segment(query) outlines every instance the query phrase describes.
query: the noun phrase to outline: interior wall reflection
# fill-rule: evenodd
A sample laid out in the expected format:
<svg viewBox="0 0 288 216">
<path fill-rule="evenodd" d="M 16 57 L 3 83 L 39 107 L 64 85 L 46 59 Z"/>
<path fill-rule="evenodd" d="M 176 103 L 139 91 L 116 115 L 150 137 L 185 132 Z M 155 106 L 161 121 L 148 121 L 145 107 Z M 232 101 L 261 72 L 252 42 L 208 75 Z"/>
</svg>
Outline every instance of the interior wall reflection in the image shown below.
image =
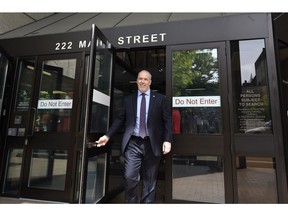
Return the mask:
<svg viewBox="0 0 288 216">
<path fill-rule="evenodd" d="M 233 88 L 233 98 L 235 106 L 235 117 L 234 115 L 235 123 L 235 133 L 272 134 L 272 124 L 270 108 L 270 103 L 268 86 L 267 69 L 266 51 L 264 39 L 260 39 L 259 40 L 231 41 L 231 52 Z"/>
<path fill-rule="evenodd" d="M 215 47 L 211 49 L 185 50 L 175 51 L 172 52 L 172 67 L 173 89 L 173 134 L 195 134 L 222 133 L 221 108 L 221 103 L 219 81 L 219 74 L 217 50 Z"/>
</svg>

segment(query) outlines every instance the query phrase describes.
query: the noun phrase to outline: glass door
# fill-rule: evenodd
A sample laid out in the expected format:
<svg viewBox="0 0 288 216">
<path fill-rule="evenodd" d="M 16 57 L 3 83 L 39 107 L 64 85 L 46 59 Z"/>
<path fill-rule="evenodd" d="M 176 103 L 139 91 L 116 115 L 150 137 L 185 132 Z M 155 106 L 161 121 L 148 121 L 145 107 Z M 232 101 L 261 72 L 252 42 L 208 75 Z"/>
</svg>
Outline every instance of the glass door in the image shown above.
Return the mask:
<svg viewBox="0 0 288 216">
<path fill-rule="evenodd" d="M 167 159 L 167 172 L 166 196 L 169 202 L 231 203 L 278 203 L 277 178 L 277 172 L 276 168 L 281 162 L 277 154 L 271 111 L 269 84 L 269 77 L 266 54 L 265 39 L 250 39 L 252 40 L 232 41 L 226 44 L 222 42 L 167 47 L 167 68 L 171 68 L 171 79 L 168 83 L 170 92 L 173 121 L 174 142 L 172 152 Z"/>
<path fill-rule="evenodd" d="M 0 120 L 2 126 L 2 108 L 4 97 L 5 84 L 6 82 L 8 68 L 8 64 L 9 62 L 7 58 L 0 52 L 0 113 L 1 111 Z"/>
<path fill-rule="evenodd" d="M 225 54 L 225 43 L 211 43 L 207 44 L 185 45 L 167 47 L 167 68 L 171 68 L 171 75 L 167 75 L 173 79 L 168 81 L 171 98 L 174 140 L 172 148 L 172 152 L 167 159 L 166 175 L 166 198 L 168 202 L 189 202 L 212 203 L 224 203 L 232 199 L 231 189 L 231 185 L 225 183 L 227 179 L 231 179 L 231 158 L 229 136 L 229 120 L 227 100 L 228 96 L 227 78 Z M 172 167 L 172 171 L 167 171 L 167 167 Z"/>
<path fill-rule="evenodd" d="M 7 111 L 7 107 L 9 107 L 8 102 L 9 94 L 10 94 L 9 90 L 6 89 L 6 92 L 5 90 L 7 77 L 8 73 L 8 69 L 9 61 L 7 57 L 0 51 L 0 153 L 2 154 L 4 148 L 4 144 L 5 134 L 4 136 L 5 127 L 7 120 L 6 121 Z M 1 157 L 0 160 L 0 165 L 2 168 L 3 158 L 4 157 Z M 1 181 L 1 170 L 0 172 L 0 183 Z"/>
<path fill-rule="evenodd" d="M 277 176 L 279 180 L 281 175 L 276 168 L 281 162 L 277 152 L 277 145 L 275 144 L 276 130 L 273 131 L 273 122 L 271 105 L 271 101 L 269 89 L 269 81 L 271 81 L 270 85 L 274 84 L 268 72 L 268 60 L 266 52 L 265 39 L 252 39 L 250 40 L 231 41 L 230 45 L 231 59 L 232 96 L 233 112 L 233 124 L 231 126 L 233 137 L 235 157 L 234 160 L 236 176 L 235 201 L 239 203 L 278 203 L 277 180 Z M 285 85 L 283 80 L 281 84 Z"/>
<path fill-rule="evenodd" d="M 21 59 L 18 64 L 19 79 L 15 93 L 15 100 L 8 130 L 7 145 L 6 143 L 8 153 L 3 193 L 18 195 L 24 197 L 36 199 L 53 200 L 67 202 L 71 199 L 71 195 L 73 191 L 73 177 L 75 174 L 75 158 L 73 153 L 76 145 L 75 134 L 78 129 L 77 118 L 77 112 L 81 90 L 79 92 L 80 78 L 80 70 L 81 54 L 66 54 L 64 55 L 42 56 L 37 59 Z"/>
<path fill-rule="evenodd" d="M 85 85 L 86 87 L 83 95 L 85 99 L 83 121 L 84 124 L 83 131 L 84 136 L 83 141 L 83 147 L 82 151 L 84 156 L 82 158 L 81 186 L 79 203 L 96 203 L 101 202 L 106 197 L 108 189 L 108 170 L 109 166 L 108 162 L 110 156 L 111 148 L 108 144 L 104 147 L 98 148 L 91 145 L 108 130 L 110 115 L 111 93 L 111 82 L 114 58 L 113 48 L 109 42 L 97 27 L 93 23 L 92 28 L 92 35 L 91 40 L 90 55 L 87 59 L 89 67 L 85 76 Z"/>
<path fill-rule="evenodd" d="M 11 112 L 7 130 L 3 161 L 4 167 L 2 194 L 9 196 L 74 203 L 94 203 L 99 202 L 105 197 L 108 186 L 108 164 L 110 147 L 96 148 L 91 148 L 90 142 L 94 142 L 107 130 L 109 123 L 111 92 L 111 80 L 114 57 L 111 45 L 97 27 L 92 25 L 92 36 L 89 45 L 91 49 L 90 53 L 78 53 L 50 55 L 27 58 L 18 58 L 14 85 L 13 90 Z"/>
</svg>

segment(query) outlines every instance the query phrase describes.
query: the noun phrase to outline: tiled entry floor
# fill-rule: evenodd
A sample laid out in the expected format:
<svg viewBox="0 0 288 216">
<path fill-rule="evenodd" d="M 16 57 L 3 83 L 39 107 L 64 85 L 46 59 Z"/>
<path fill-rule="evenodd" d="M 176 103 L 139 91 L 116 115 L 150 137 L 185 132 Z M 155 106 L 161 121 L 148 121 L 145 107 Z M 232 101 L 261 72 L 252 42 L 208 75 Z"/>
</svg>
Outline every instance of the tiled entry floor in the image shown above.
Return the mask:
<svg viewBox="0 0 288 216">
<path fill-rule="evenodd" d="M 241 169 L 237 170 L 238 180 L 238 195 L 239 203 L 278 203 L 277 199 L 275 175 L 275 170 L 271 169 L 259 168 L 256 169 L 252 168 L 245 169 Z M 4 197 L 0 197 L 0 204 L 41 204 L 50 203 L 54 204 L 58 202 L 53 202 L 36 200 L 24 199 L 20 199 Z M 158 182 L 157 191 L 157 198 L 156 203 L 165 203 L 164 195 L 165 197 L 165 182 L 162 180 Z M 191 195 L 192 192 L 195 198 L 195 190 L 191 190 L 187 191 L 185 185 L 191 184 L 191 180 L 188 178 L 181 179 L 181 184 L 184 186 L 182 191 L 179 190 L 177 193 L 182 194 L 181 196 L 182 198 L 184 194 L 188 200 Z M 118 204 L 124 203 L 124 193 L 122 192 L 107 202 L 107 203 L 111 203 Z M 204 189 L 201 193 L 197 192 L 199 196 L 205 194 Z M 215 179 L 216 176 L 211 176 L 211 180 Z M 202 183 L 207 185 L 207 182 L 202 182 Z M 201 184 L 201 181 L 198 181 L 198 184 Z M 209 189 L 209 187 L 206 188 Z"/>
</svg>

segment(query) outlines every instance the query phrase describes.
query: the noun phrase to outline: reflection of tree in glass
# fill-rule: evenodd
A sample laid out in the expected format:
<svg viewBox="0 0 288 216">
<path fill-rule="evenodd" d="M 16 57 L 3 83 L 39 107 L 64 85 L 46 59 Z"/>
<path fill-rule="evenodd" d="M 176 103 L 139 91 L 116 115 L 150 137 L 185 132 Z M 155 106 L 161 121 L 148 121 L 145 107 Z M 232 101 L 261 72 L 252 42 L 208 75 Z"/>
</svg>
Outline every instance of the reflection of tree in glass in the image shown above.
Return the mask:
<svg viewBox="0 0 288 216">
<path fill-rule="evenodd" d="M 173 52 L 173 64 L 172 68 L 173 80 L 173 96 L 199 95 L 203 95 L 203 92 L 209 93 L 209 95 L 218 94 L 218 63 L 217 58 L 212 56 L 212 50 L 189 50 L 185 51 L 177 51 Z M 199 91 L 195 92 L 187 91 L 187 89 L 196 89 Z"/>
<path fill-rule="evenodd" d="M 29 102 L 30 100 L 31 94 L 31 90 L 29 89 L 25 89 L 27 90 L 20 90 L 19 98 L 18 100 L 22 102 Z"/>
</svg>

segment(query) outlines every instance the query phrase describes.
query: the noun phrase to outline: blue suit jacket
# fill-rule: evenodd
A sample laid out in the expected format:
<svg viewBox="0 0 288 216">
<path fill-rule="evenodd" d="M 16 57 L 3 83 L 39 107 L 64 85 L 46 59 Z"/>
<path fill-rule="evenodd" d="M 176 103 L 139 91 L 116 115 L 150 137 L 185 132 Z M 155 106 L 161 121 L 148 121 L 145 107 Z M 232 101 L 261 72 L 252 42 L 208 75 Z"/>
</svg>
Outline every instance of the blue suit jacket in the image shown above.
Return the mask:
<svg viewBox="0 0 288 216">
<path fill-rule="evenodd" d="M 169 113 L 167 104 L 165 96 L 161 94 L 151 91 L 147 123 L 147 127 L 150 139 L 152 149 L 155 156 L 162 156 L 162 145 L 164 141 L 172 142 L 172 124 L 171 113 Z M 136 122 L 137 106 L 137 92 L 125 97 L 123 102 L 123 106 L 118 116 L 114 121 L 111 127 L 106 133 L 107 137 L 112 137 L 119 129 L 124 127 L 124 132 L 121 149 L 122 153 L 124 152 L 127 145 L 133 133 Z"/>
</svg>

